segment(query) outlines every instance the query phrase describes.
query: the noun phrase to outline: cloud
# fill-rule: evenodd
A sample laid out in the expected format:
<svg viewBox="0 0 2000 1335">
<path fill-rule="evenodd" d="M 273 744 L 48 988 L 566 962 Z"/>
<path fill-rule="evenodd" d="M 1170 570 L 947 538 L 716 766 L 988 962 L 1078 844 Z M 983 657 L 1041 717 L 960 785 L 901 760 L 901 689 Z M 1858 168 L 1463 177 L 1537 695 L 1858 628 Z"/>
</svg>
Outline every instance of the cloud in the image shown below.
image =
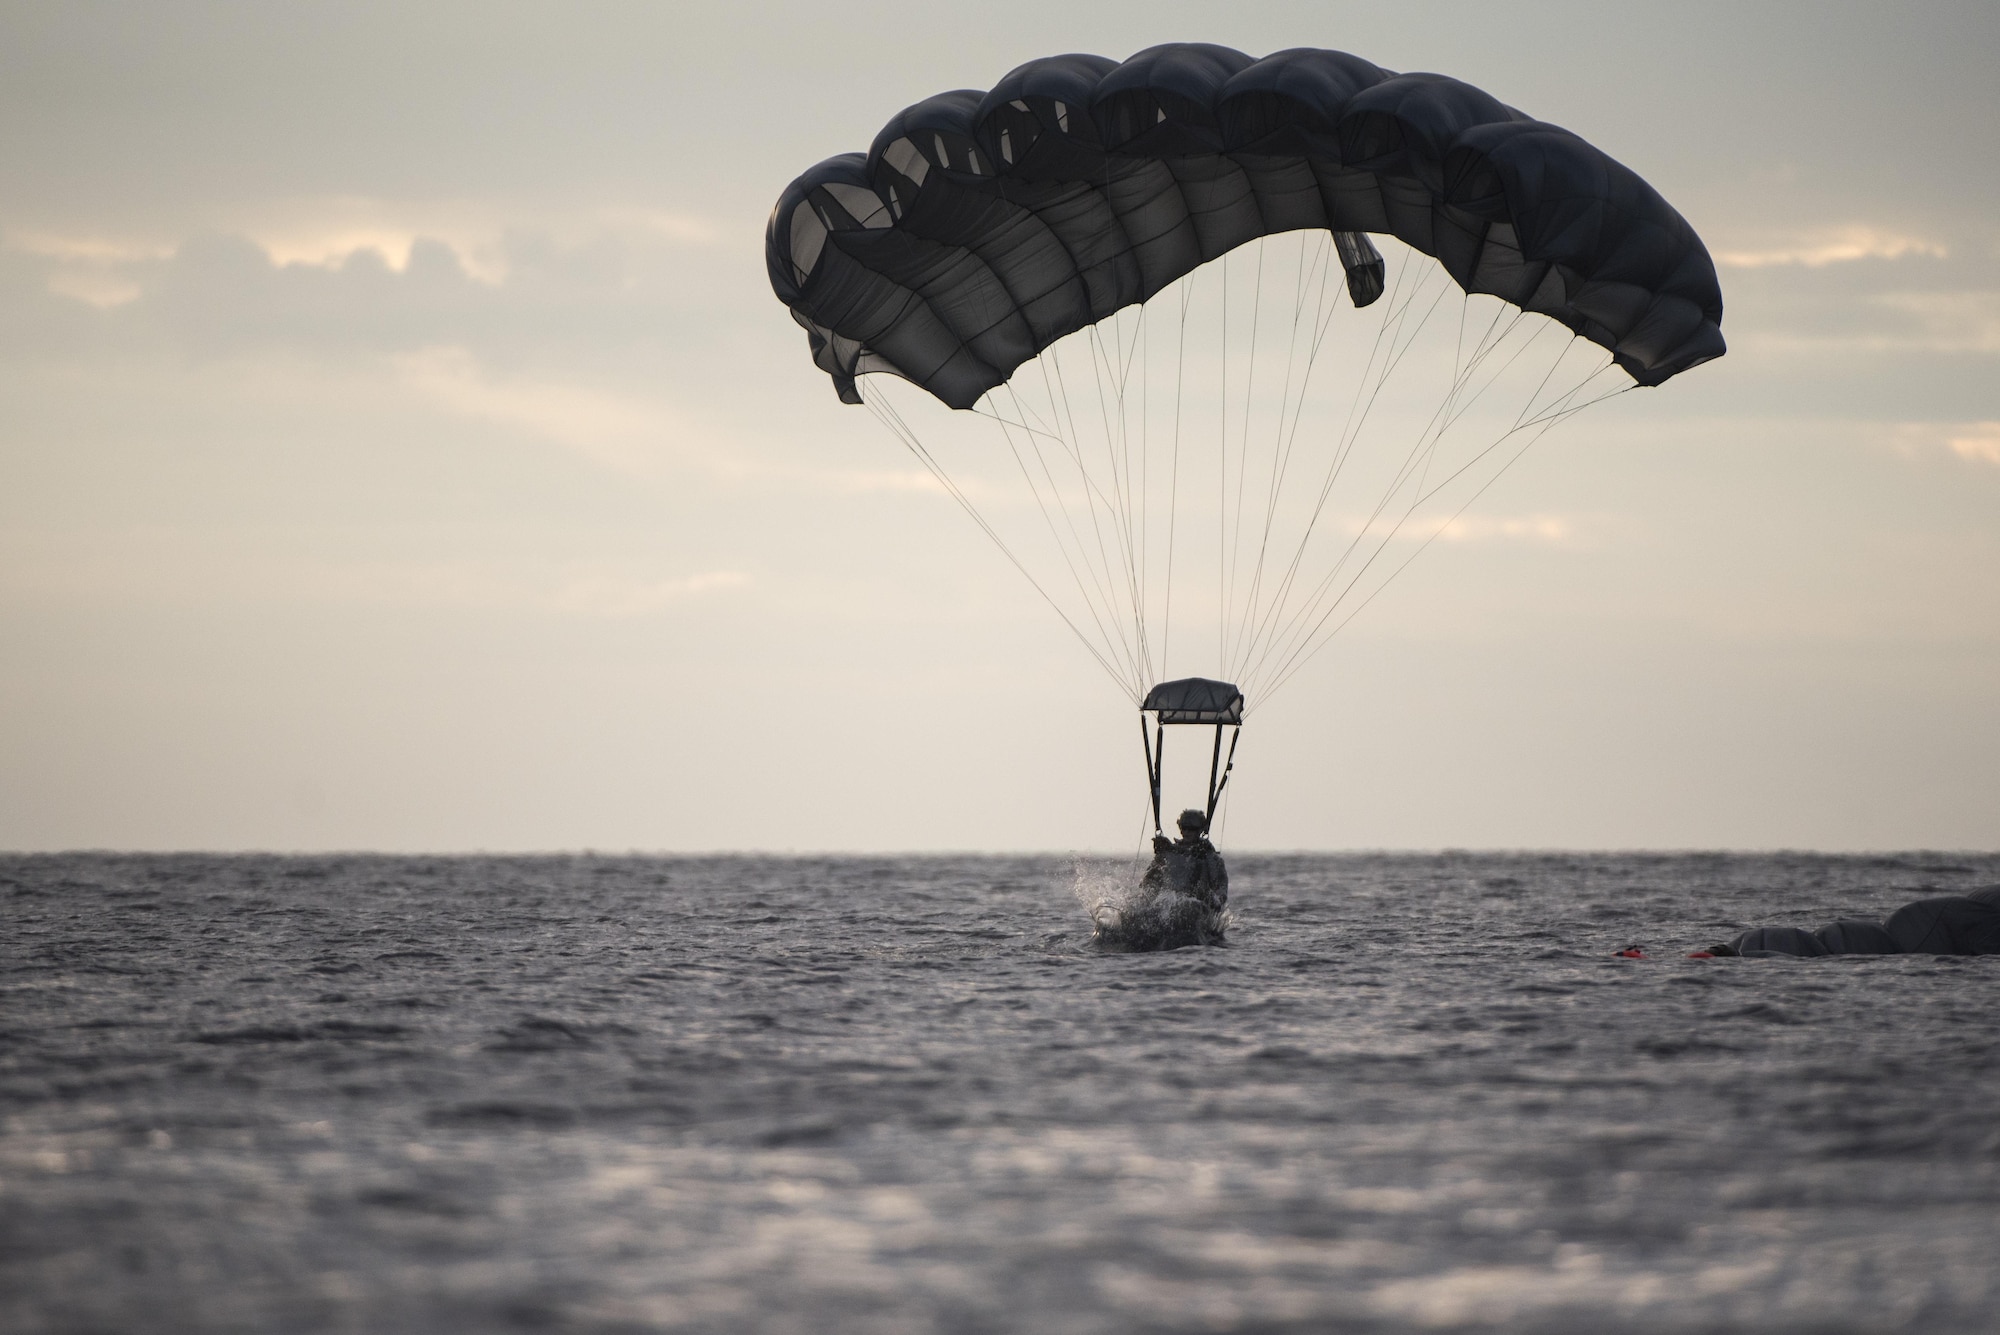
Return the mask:
<svg viewBox="0 0 2000 1335">
<path fill-rule="evenodd" d="M 1807 305 L 1786 315 L 1786 328 L 1759 330 L 1753 340 L 1758 350 L 1790 350 L 1822 356 L 1831 351 L 1877 354 L 2000 354 L 2000 291 L 1976 289 L 1944 291 L 1890 291 Z"/>
<path fill-rule="evenodd" d="M 172 247 L 155 242 L 90 234 L 77 234 L 29 229 L 8 231 L 5 235 L 6 248 L 50 262 L 45 281 L 49 292 L 105 310 L 131 302 L 141 296 L 144 290 L 132 271 L 135 266 L 153 264 L 172 255 Z"/>
<path fill-rule="evenodd" d="M 501 611 L 528 611 L 593 619 L 629 620 L 655 615 L 690 599 L 748 585 L 752 577 L 741 571 L 717 570 L 681 576 L 658 576 L 601 566 L 571 566 L 539 571 L 518 570 L 477 563 L 435 563 L 406 565 L 356 565 L 312 572 L 306 586 L 318 596 L 335 600 L 399 606 Z"/>
<path fill-rule="evenodd" d="M 24 230 L 8 230 L 5 243 L 11 248 L 34 255 L 63 262 L 102 265 L 126 264 L 165 258 L 172 253 L 173 247 L 161 243 L 107 237 L 102 235 L 78 235 L 28 229 Z"/>
<path fill-rule="evenodd" d="M 64 603 L 132 599 L 157 604 L 224 602 L 351 605 L 420 610 L 525 613 L 598 620 L 631 620 L 660 615 L 691 601 L 708 599 L 753 584 L 750 573 L 725 568 L 670 575 L 627 561 L 559 561 L 455 559 L 371 559 L 271 556 L 247 561 L 228 539 L 155 530 L 121 539 L 100 534 L 83 544 L 72 534 L 15 534 L 0 565 L 0 595 Z"/>
<path fill-rule="evenodd" d="M 1371 539 L 1385 538 L 1394 530 L 1399 541 L 1425 541 L 1435 536 L 1437 540 L 1456 544 L 1521 543 L 1552 546 L 1574 546 L 1581 540 L 1580 525 L 1575 519 L 1559 515 L 1541 514 L 1511 516 L 1464 514 L 1440 524 L 1435 517 L 1427 520 L 1420 516 L 1403 520 L 1399 512 L 1392 511 L 1377 517 L 1366 527 Z M 1351 534 L 1359 534 L 1364 526 L 1359 518 L 1351 518 L 1342 526 Z"/>
<path fill-rule="evenodd" d="M 918 469 L 904 470 L 829 470 L 815 476 L 822 477 L 826 483 L 847 494 L 860 494 L 890 492 L 931 492 L 947 494 L 945 487 L 929 472 Z M 961 482 L 960 487 L 971 495 L 985 496 L 985 489 L 969 482 Z"/>
<path fill-rule="evenodd" d="M 2000 291 L 1948 291 L 1944 292 L 1897 292 L 1883 294 L 1875 300 L 1912 320 L 1921 331 L 1922 345 L 1940 351 L 2000 353 Z"/>
<path fill-rule="evenodd" d="M 122 274 L 92 267 L 70 268 L 56 268 L 48 274 L 46 285 L 49 292 L 101 309 L 110 309 L 130 303 L 143 295 L 143 289 L 137 281 Z"/>
<path fill-rule="evenodd" d="M 384 266 L 394 273 L 406 273 L 417 244 L 427 241 L 445 248 L 465 275 L 492 286 L 504 281 L 506 268 L 497 246 L 485 244 L 483 238 L 446 237 L 427 230 L 364 228 L 305 229 L 259 234 L 246 232 L 246 238 L 263 250 L 270 263 L 278 267 L 301 266 L 337 270 L 365 251 L 379 257 Z"/>
<path fill-rule="evenodd" d="M 693 214 L 660 209 L 602 208 L 573 211 L 517 208 L 476 201 L 416 202 L 353 197 L 323 197 L 275 203 L 221 222 L 219 229 L 242 235 L 262 248 L 274 264 L 337 268 L 362 251 L 374 252 L 395 272 L 404 272 L 419 241 L 446 247 L 467 275 L 487 285 L 500 285 L 510 277 L 520 261 L 514 242 L 525 235 L 542 238 L 558 250 L 584 249 L 610 236 L 681 246 L 714 244 L 724 233 L 714 222 Z"/>
<path fill-rule="evenodd" d="M 1 245 L 45 263 L 48 290 L 102 309 L 126 304 L 150 293 L 157 282 L 171 279 L 176 260 L 227 240 L 254 250 L 274 275 L 291 278 L 369 268 L 403 277 L 417 268 L 447 268 L 483 288 L 497 288 L 527 270 L 544 277 L 554 268 L 572 282 L 593 277 L 619 285 L 633 275 L 603 273 L 608 256 L 613 268 L 623 268 L 639 254 L 714 246 L 728 237 L 728 231 L 710 218 L 682 211 L 640 207 L 522 208 L 481 201 L 410 202 L 354 197 L 319 197 L 272 201 L 203 220 L 178 240 L 118 235 L 89 227 L 8 226 Z"/>
<path fill-rule="evenodd" d="M 2000 466 L 2000 421 L 1986 421 L 1966 424 L 1946 440 L 1948 447 L 1960 457 L 1967 460 Z"/>
<path fill-rule="evenodd" d="M 1541 515 L 1512 517 L 1465 514 L 1452 520 L 1439 531 L 1440 540 L 1458 543 L 1504 541 L 1567 545 L 1575 535 L 1575 523 L 1561 516 Z"/>
<path fill-rule="evenodd" d="M 1718 250 L 1713 253 L 1718 264 L 1728 267 L 1750 269 L 1792 265 L 1813 268 L 1868 259 L 1896 260 L 1906 257 L 1945 258 L 1949 251 L 1941 243 L 1865 225 L 1857 224 L 1811 231 L 1766 248 Z"/>
<path fill-rule="evenodd" d="M 658 477 L 689 434 L 687 425 L 659 403 L 557 380 L 503 379 L 491 375 L 468 349 L 455 346 L 435 346 L 399 356 L 394 360 L 403 384 L 448 413 L 501 425 L 563 446 L 612 471 L 643 477 Z"/>
<path fill-rule="evenodd" d="M 1892 430 L 1889 442 L 1892 450 L 1906 458 L 1916 459 L 1947 452 L 1967 462 L 2000 466 L 2000 420 L 1959 422 L 1913 422 L 1900 424 Z"/>
<path fill-rule="evenodd" d="M 653 234 L 671 241 L 695 245 L 709 245 L 721 241 L 725 231 L 713 221 L 689 214 L 655 210 L 611 210 L 601 215 L 606 224 L 616 228 L 628 227 Z"/>
<path fill-rule="evenodd" d="M 495 376 L 468 348 L 441 344 L 394 358 L 402 384 L 448 413 L 506 427 L 563 446 L 612 471 L 643 478 L 659 478 L 679 469 L 694 468 L 732 483 L 777 483 L 813 491 L 831 491 L 846 495 L 946 492 L 934 476 L 921 469 L 861 469 L 802 466 L 778 462 L 745 449 L 727 451 L 711 447 L 724 434 L 698 425 L 673 408 L 654 399 L 616 393 L 564 380 Z M 979 504 L 1031 503 L 1029 496 L 996 491 L 975 477 L 954 479 L 965 494 Z"/>
</svg>

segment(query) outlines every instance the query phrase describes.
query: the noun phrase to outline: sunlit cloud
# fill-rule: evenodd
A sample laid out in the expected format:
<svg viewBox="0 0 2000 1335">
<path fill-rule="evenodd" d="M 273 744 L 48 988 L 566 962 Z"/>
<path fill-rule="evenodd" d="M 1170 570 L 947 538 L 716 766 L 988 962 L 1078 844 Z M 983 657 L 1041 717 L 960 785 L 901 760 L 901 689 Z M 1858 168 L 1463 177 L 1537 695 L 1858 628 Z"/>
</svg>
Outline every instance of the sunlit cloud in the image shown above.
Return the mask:
<svg viewBox="0 0 2000 1335">
<path fill-rule="evenodd" d="M 847 494 L 944 492 L 936 480 L 923 470 L 806 468 L 763 457 L 753 442 L 732 441 L 725 431 L 701 425 L 658 400 L 555 379 L 496 375 L 465 347 L 435 345 L 392 360 L 401 384 L 437 408 L 459 417 L 483 421 L 564 447 L 611 472 L 654 480 L 691 469 L 733 484 L 774 484 Z M 960 489 L 976 501 L 992 499 L 978 481 L 966 481 Z"/>
<path fill-rule="evenodd" d="M 469 203 L 413 204 L 353 196 L 275 201 L 215 222 L 216 229 L 243 236 L 263 249 L 273 264 L 338 268 L 358 253 L 373 251 L 392 271 L 405 272 L 418 241 L 431 241 L 448 249 L 468 276 L 491 285 L 504 281 L 507 272 L 502 241 L 505 224 L 493 208 Z"/>
<path fill-rule="evenodd" d="M 420 242 L 444 247 L 468 277 L 490 286 L 504 283 L 510 275 L 509 241 L 524 234 L 547 239 L 562 248 L 583 246 L 607 237 L 624 237 L 649 245 L 710 247 L 729 235 L 719 223 L 691 212 L 655 208 L 605 207 L 549 210 L 478 201 L 414 202 L 353 197 L 322 197 L 270 201 L 195 220 L 184 231 L 242 237 L 258 247 L 275 267 L 300 266 L 337 270 L 359 255 L 372 254 L 391 272 L 405 273 Z M 120 236 L 85 227 L 11 227 L 4 234 L 4 247 L 51 262 L 50 290 L 101 307 L 123 304 L 142 294 L 142 284 L 127 269 L 172 258 L 179 242 L 156 237 Z"/>
<path fill-rule="evenodd" d="M 421 240 L 433 240 L 449 249 L 468 276 L 493 285 L 504 280 L 505 268 L 492 255 L 483 255 L 479 247 L 419 232 L 376 229 L 340 230 L 321 232 L 307 231 L 249 236 L 277 267 L 299 265 L 322 268 L 339 268 L 359 253 L 374 252 L 391 271 L 406 272 L 415 246 Z"/>
<path fill-rule="evenodd" d="M 85 233 L 77 234 L 29 229 L 7 231 L 4 240 L 5 248 L 53 262 L 45 281 L 49 292 L 102 309 L 109 309 L 138 299 L 144 289 L 128 270 L 133 266 L 158 261 L 171 255 L 172 247 L 158 242 Z"/>
<path fill-rule="evenodd" d="M 1562 516 L 1540 515 L 1515 517 L 1466 515 L 1450 520 L 1438 533 L 1441 540 L 1460 543 L 1502 541 L 1525 542 L 1559 545 L 1568 543 L 1575 534 L 1575 525 Z"/>
<path fill-rule="evenodd" d="M 264 208 L 253 216 L 232 220 L 229 226 L 263 247 L 275 263 L 337 267 L 359 251 L 374 250 L 393 271 L 405 271 L 418 240 L 433 241 L 448 248 L 468 275 L 487 284 L 502 284 L 509 275 L 507 236 L 528 231 L 568 247 L 609 235 L 637 235 L 677 245 L 709 246 L 723 236 L 723 228 L 701 216 L 668 210 L 619 208 L 548 212 L 477 203 L 412 204 L 407 202 L 351 198 L 294 201 Z"/>
<path fill-rule="evenodd" d="M 1758 268 L 1785 265 L 1813 268 L 1868 259 L 1898 259 L 1906 257 L 1945 258 L 1949 252 L 1943 244 L 1898 232 L 1858 224 L 1809 232 L 1767 247 L 1717 250 L 1713 255 L 1719 265 L 1736 268 Z"/>
<path fill-rule="evenodd" d="M 1394 534 L 1397 540 L 1436 540 L 1458 544 L 1510 543 L 1555 546 L 1573 545 L 1580 539 L 1579 523 L 1571 517 L 1543 514 L 1512 516 L 1463 514 L 1440 523 L 1436 517 L 1404 517 L 1399 511 L 1381 515 L 1366 523 L 1356 516 L 1341 526 L 1350 534 L 1363 535 L 1370 541 L 1384 540 Z"/>
<path fill-rule="evenodd" d="M 1948 437 L 1946 444 L 1958 456 L 1967 460 L 2000 466 L 2000 420 L 1966 424 L 1959 432 Z"/>
<path fill-rule="evenodd" d="M 129 264 L 165 258 L 173 252 L 173 246 L 164 243 L 91 234 L 71 234 L 30 229 L 7 231 L 5 239 L 8 248 L 60 262 L 105 266 Z"/>
<path fill-rule="evenodd" d="M 1899 424 L 1891 430 L 1888 442 L 1890 449 L 1904 458 L 1916 461 L 1948 454 L 1970 463 L 2000 466 L 2000 421 L 1972 421 L 1968 422 L 1913 422 Z"/>
<path fill-rule="evenodd" d="M 65 268 L 56 268 L 48 274 L 46 285 L 50 292 L 101 309 L 109 309 L 130 303 L 143 295 L 143 289 L 137 281 L 119 272 L 96 268 Z"/>
<path fill-rule="evenodd" d="M 724 230 L 715 222 L 689 214 L 648 210 L 611 210 L 602 215 L 603 223 L 616 230 L 628 228 L 653 234 L 673 242 L 695 245 L 710 245 L 724 238 Z"/>
</svg>

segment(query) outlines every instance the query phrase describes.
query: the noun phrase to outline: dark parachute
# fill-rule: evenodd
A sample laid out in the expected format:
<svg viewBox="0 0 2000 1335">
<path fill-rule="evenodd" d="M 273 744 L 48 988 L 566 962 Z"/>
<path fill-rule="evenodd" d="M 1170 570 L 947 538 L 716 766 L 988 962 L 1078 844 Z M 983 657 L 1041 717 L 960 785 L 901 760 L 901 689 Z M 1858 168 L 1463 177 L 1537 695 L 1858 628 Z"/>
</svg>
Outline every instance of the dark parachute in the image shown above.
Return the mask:
<svg viewBox="0 0 2000 1335">
<path fill-rule="evenodd" d="M 1814 931 L 1789 927 L 1761 927 L 1742 933 L 1718 953 L 1755 957 L 1782 956 L 1816 957 L 1851 954 L 1890 954 L 1983 955 L 2000 954 L 2000 884 L 1957 895 L 1926 898 L 1903 906 L 1879 924 L 1860 920 L 1842 920 Z"/>
<path fill-rule="evenodd" d="M 1054 56 L 1018 67 L 989 92 L 948 91 L 909 108 L 886 125 L 867 154 L 838 155 L 805 173 L 782 193 L 767 230 L 767 263 L 774 290 L 809 334 L 813 355 L 848 403 L 860 402 L 855 376 L 887 371 L 916 383 L 953 408 L 968 408 L 1055 341 L 1149 298 L 1194 269 L 1257 237 L 1307 227 L 1332 231 L 1357 306 L 1382 292 L 1382 263 L 1363 233 L 1388 233 L 1437 260 L 1459 286 L 1546 315 L 1606 349 L 1635 382 L 1650 386 L 1723 353 L 1721 294 L 1711 259 L 1692 227 L 1641 178 L 1570 132 L 1524 115 L 1472 86 L 1438 74 L 1394 74 L 1344 52 L 1300 48 L 1257 59 L 1214 44 L 1164 44 L 1119 63 L 1089 55 Z"/>
</svg>

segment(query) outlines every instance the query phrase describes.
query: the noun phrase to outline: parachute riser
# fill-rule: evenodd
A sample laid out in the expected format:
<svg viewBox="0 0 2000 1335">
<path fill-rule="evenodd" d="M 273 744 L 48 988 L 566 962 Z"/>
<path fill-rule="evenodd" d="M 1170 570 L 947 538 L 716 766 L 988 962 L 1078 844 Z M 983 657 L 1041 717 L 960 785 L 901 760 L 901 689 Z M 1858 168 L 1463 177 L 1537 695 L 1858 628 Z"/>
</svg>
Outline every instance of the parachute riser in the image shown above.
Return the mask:
<svg viewBox="0 0 2000 1335">
<path fill-rule="evenodd" d="M 1154 736 L 1148 737 L 1145 714 L 1141 712 L 1139 720 L 1141 727 L 1142 745 L 1145 749 L 1155 835 L 1163 834 L 1161 810 L 1162 771 L 1164 752 L 1164 726 L 1156 723 Z"/>
<path fill-rule="evenodd" d="M 1221 738 L 1224 725 L 1217 723 L 1215 731 L 1215 745 L 1212 759 L 1209 792 L 1206 814 L 1206 824 L 1212 826 L 1216 810 L 1233 770 L 1234 755 L 1240 736 L 1241 728 L 1239 724 L 1232 729 L 1227 757 L 1222 766 L 1218 783 L 1215 759 L 1221 754 Z"/>
<path fill-rule="evenodd" d="M 1245 705 L 1242 693 L 1234 684 L 1202 678 L 1189 678 L 1157 684 L 1148 692 L 1139 709 L 1156 837 L 1163 833 L 1162 800 L 1165 726 L 1213 726 L 1214 732 L 1204 814 L 1204 827 L 1212 821 L 1232 770 Z M 1221 747 L 1224 728 L 1233 730 L 1226 761 Z M 1154 714 L 1154 726 L 1149 735 L 1145 717 Z"/>
</svg>

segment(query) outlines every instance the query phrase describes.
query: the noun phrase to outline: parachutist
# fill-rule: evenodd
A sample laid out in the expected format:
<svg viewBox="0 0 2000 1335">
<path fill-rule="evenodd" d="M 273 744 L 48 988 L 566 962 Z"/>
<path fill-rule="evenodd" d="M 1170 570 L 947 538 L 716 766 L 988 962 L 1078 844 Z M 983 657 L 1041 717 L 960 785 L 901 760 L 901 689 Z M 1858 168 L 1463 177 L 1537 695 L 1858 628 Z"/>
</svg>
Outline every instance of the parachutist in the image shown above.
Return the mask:
<svg viewBox="0 0 2000 1335">
<path fill-rule="evenodd" d="M 1226 906 L 1228 898 L 1228 875 L 1222 856 L 1206 836 L 1207 818 L 1203 810 L 1191 808 L 1182 812 L 1177 822 L 1181 838 L 1172 841 L 1162 834 L 1155 834 L 1153 842 L 1154 859 L 1144 875 L 1142 885 L 1182 895 L 1200 902 L 1213 912 L 1219 912 Z"/>
</svg>

